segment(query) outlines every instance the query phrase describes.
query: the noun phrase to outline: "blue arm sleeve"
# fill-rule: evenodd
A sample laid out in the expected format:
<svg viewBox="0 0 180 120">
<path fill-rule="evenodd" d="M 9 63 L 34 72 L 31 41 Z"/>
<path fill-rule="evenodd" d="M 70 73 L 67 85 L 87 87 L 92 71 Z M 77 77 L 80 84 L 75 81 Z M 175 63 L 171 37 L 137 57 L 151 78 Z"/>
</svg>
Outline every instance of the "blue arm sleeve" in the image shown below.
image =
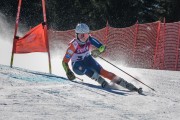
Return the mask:
<svg viewBox="0 0 180 120">
<path fill-rule="evenodd" d="M 100 48 L 102 45 L 102 43 L 101 43 L 96 39 L 92 37 L 89 37 L 89 40 L 92 45 L 98 48 Z"/>
</svg>

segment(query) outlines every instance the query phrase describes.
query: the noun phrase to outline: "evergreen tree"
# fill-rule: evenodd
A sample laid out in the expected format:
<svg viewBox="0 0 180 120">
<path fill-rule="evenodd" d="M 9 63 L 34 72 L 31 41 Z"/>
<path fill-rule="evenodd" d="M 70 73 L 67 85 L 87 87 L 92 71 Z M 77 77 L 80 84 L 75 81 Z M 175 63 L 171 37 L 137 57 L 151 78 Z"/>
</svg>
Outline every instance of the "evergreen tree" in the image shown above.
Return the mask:
<svg viewBox="0 0 180 120">
<path fill-rule="evenodd" d="M 84 22 L 88 24 L 92 30 L 100 29 L 106 26 L 107 19 L 110 25 L 110 26 L 119 28 L 126 27 L 130 26 L 136 23 L 137 19 L 140 23 L 144 23 L 153 22 L 159 20 L 163 20 L 164 16 L 166 18 L 166 22 L 175 22 L 180 21 L 180 0 L 46 0 L 47 13 L 48 27 L 58 30 L 63 30 L 74 29 L 77 23 Z M 20 19 L 20 22 L 29 26 L 34 26 L 43 21 L 42 9 L 41 0 L 22 0 L 22 7 Z M 18 0 L 1 0 L 0 8 L 0 12 L 4 14 L 10 20 L 15 21 L 17 10 Z"/>
</svg>

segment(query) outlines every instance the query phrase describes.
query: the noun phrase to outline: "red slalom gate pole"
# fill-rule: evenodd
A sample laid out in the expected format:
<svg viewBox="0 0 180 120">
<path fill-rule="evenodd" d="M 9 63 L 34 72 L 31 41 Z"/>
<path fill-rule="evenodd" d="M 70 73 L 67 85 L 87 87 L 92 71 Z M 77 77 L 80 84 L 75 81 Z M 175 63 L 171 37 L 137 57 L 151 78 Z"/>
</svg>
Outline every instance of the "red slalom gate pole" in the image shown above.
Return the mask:
<svg viewBox="0 0 180 120">
<path fill-rule="evenodd" d="M 14 54 L 15 44 L 14 46 L 15 42 L 17 33 L 19 23 L 20 13 L 21 8 L 22 0 L 19 0 L 18 3 L 18 9 L 16 19 L 15 29 L 14 34 L 13 42 L 12 53 L 11 58 L 10 67 L 12 68 L 14 56 Z"/>
<path fill-rule="evenodd" d="M 46 7 L 45 0 L 42 0 L 42 3 L 43 15 L 45 25 L 44 26 L 45 30 L 44 31 L 46 42 L 46 44 L 48 52 L 48 56 L 49 68 L 49 72 L 51 75 L 52 71 L 51 64 L 51 59 L 49 47 L 48 35 L 47 28 L 47 24 L 46 11 Z"/>
</svg>

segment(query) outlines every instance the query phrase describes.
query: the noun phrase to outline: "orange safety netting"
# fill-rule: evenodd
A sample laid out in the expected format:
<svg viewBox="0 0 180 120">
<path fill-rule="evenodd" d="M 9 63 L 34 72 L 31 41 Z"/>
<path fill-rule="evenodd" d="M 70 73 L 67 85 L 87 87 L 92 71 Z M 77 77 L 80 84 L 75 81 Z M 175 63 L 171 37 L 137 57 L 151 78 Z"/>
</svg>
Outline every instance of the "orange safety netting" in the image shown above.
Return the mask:
<svg viewBox="0 0 180 120">
<path fill-rule="evenodd" d="M 107 46 L 107 50 L 106 51 L 102 56 L 118 62 L 127 66 L 134 67 L 153 69 L 174 70 L 180 70 L 180 22 L 170 23 L 162 23 L 159 21 L 156 22 L 143 24 L 136 24 L 132 26 L 125 28 L 115 28 L 108 26 L 102 29 L 94 31 L 91 31 L 91 35 L 95 37 L 101 42 Z M 66 46 L 75 36 L 74 30 L 62 31 L 54 31 L 50 30 L 49 33 L 49 39 L 51 43 L 51 44 L 55 43 L 67 48 L 67 46 Z"/>
</svg>

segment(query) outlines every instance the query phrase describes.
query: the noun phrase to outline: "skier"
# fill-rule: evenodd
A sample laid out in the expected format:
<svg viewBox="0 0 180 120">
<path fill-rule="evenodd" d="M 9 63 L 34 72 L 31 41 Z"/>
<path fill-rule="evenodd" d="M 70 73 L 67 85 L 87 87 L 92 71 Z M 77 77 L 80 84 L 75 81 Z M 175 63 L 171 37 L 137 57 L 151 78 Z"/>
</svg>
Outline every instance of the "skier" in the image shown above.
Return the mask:
<svg viewBox="0 0 180 120">
<path fill-rule="evenodd" d="M 119 85 L 131 91 L 137 91 L 138 93 L 142 93 L 142 88 L 136 88 L 133 84 L 129 83 L 123 79 L 124 78 L 119 77 L 113 73 L 106 70 L 94 59 L 93 60 L 93 56 L 95 58 L 105 51 L 106 47 L 95 38 L 90 35 L 89 34 L 90 31 L 88 26 L 87 25 L 83 23 L 78 23 L 75 29 L 76 37 L 70 43 L 62 62 L 63 67 L 69 80 L 73 80 L 76 78 L 74 74 L 69 67 L 68 63 L 71 59 L 71 62 L 72 68 L 75 73 L 79 75 L 84 75 L 84 74 L 98 82 L 104 88 L 111 88 L 107 81 L 103 78 L 106 78 Z M 91 51 L 91 55 L 90 52 L 90 47 L 91 45 L 95 46 L 97 49 Z"/>
</svg>

